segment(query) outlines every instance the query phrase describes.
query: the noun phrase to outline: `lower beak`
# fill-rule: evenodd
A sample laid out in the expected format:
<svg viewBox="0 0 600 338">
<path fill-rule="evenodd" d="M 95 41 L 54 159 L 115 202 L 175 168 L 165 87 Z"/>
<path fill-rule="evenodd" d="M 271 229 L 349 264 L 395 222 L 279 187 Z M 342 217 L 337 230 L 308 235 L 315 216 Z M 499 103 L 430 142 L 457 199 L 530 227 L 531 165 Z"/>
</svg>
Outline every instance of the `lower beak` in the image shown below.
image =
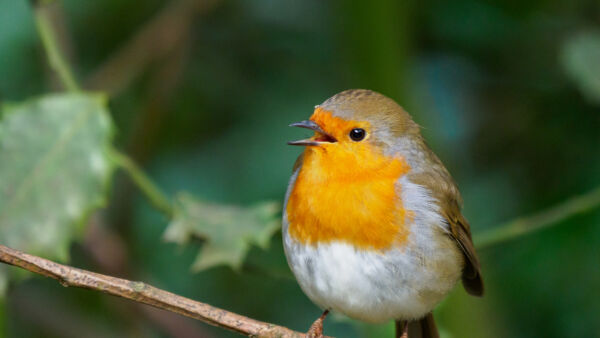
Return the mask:
<svg viewBox="0 0 600 338">
<path fill-rule="evenodd" d="M 313 130 L 318 134 L 310 138 L 301 140 L 287 142 L 288 145 L 313 146 L 317 146 L 323 143 L 333 143 L 337 141 L 333 136 L 322 130 L 322 129 L 318 124 L 311 120 L 307 120 L 299 122 L 293 123 L 288 126 L 293 127 L 298 127 Z"/>
</svg>

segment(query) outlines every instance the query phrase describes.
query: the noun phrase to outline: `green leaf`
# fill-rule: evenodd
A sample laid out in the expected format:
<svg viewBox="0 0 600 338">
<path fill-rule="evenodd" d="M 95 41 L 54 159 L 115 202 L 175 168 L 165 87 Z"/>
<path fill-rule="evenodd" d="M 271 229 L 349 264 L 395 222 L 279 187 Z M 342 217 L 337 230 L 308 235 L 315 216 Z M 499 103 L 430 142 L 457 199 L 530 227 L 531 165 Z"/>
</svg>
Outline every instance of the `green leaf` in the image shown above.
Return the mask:
<svg viewBox="0 0 600 338">
<path fill-rule="evenodd" d="M 249 207 L 244 207 L 211 203 L 199 200 L 186 193 L 179 193 L 176 202 L 174 219 L 167 229 L 164 236 L 167 241 L 185 244 L 193 237 L 202 238 L 205 242 L 192 267 L 193 270 L 198 271 L 219 265 L 228 265 L 235 269 L 240 268 L 251 245 L 254 244 L 264 249 L 268 247 L 270 238 L 280 227 L 279 217 L 280 205 L 275 202 L 262 202 Z"/>
<path fill-rule="evenodd" d="M 112 123 L 106 108 L 106 99 L 102 94 L 71 93 L 50 95 L 23 103 L 3 106 L 0 124 L 0 243 L 29 253 L 63 261 L 67 259 L 69 244 L 81 231 L 87 216 L 91 211 L 105 203 L 107 186 L 113 167 L 109 159 L 109 152 L 112 136 Z"/>
<path fill-rule="evenodd" d="M 580 32 L 567 40 L 563 47 L 562 54 L 562 59 L 563 65 L 567 73 L 578 86 L 580 90 L 589 101 L 600 105 L 600 31 L 594 30 Z"/>
</svg>

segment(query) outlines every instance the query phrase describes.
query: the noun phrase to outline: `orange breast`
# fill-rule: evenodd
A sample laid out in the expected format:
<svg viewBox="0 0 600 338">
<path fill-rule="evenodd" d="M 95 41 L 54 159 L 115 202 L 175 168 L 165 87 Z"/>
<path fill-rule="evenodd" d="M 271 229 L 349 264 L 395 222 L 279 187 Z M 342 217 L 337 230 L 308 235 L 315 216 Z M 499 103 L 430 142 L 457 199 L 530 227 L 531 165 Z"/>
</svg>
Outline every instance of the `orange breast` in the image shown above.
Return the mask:
<svg viewBox="0 0 600 338">
<path fill-rule="evenodd" d="M 346 242 L 360 248 L 385 249 L 392 245 L 404 242 L 408 235 L 406 218 L 408 214 L 403 207 L 397 180 L 409 171 L 409 167 L 403 159 L 386 157 L 369 147 L 356 148 L 350 152 L 334 145 L 322 147 L 311 147 L 306 150 L 301 168 L 289 198 L 286 210 L 289 223 L 289 232 L 292 237 L 303 243 L 312 245 L 337 241 Z"/>
</svg>

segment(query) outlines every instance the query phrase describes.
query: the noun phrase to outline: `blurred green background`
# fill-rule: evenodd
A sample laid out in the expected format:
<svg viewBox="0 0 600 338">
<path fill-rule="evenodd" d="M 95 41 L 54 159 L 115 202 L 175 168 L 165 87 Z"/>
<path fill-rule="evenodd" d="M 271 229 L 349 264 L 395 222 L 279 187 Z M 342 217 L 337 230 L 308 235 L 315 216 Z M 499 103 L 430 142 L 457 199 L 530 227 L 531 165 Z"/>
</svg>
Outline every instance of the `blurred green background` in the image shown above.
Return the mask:
<svg viewBox="0 0 600 338">
<path fill-rule="evenodd" d="M 397 100 L 423 128 L 423 134 L 458 182 L 465 201 L 465 212 L 475 236 L 506 221 L 541 210 L 600 186 L 600 0 L 478 1 L 299 1 L 281 0 L 132 1 L 114 0 L 91 1 L 63 0 L 47 8 L 75 76 L 83 88 L 108 92 L 110 113 L 116 125 L 115 144 L 132 157 L 169 196 L 183 189 L 214 203 L 249 205 L 261 200 L 282 200 L 298 149 L 284 143 L 307 133 L 286 127 L 290 123 L 309 117 L 314 105 L 347 88 L 366 88 L 379 91 Z M 286 265 L 279 231 L 272 237 L 268 250 L 253 247 L 238 272 L 224 265 L 197 272 L 189 270 L 203 242 L 195 240 L 181 246 L 162 239 L 169 220 L 147 202 L 128 176 L 118 170 L 111 184 L 107 207 L 94 214 L 70 248 L 70 265 L 136 280 L 251 317 L 305 331 L 321 312 L 303 294 Z M 567 219 L 557 226 L 479 251 L 487 294 L 480 299 L 467 296 L 460 286 L 434 312 L 444 337 L 594 337 L 600 330 L 600 210 Z M 236 335 L 199 322 L 90 291 L 63 288 L 54 281 L 37 277 L 12 282 L 0 303 L 0 336 L 12 337 L 232 337 Z M 7 103 L 23 101 L 62 88 L 48 66 L 29 2 L 22 0 L 0 0 L 0 98 Z M 325 333 L 339 337 L 392 337 L 392 325 L 366 325 L 339 317 L 326 320 Z"/>
</svg>

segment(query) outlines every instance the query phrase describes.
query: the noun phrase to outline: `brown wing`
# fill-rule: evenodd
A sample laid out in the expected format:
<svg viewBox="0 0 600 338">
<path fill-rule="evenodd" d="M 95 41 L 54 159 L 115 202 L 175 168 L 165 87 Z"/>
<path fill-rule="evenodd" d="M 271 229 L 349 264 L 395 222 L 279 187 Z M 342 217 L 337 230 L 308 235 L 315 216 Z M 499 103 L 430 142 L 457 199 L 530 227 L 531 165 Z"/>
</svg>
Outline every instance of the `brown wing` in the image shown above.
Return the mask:
<svg viewBox="0 0 600 338">
<path fill-rule="evenodd" d="M 457 244 L 461 249 L 465 257 L 465 266 L 462 276 L 463 285 L 468 293 L 475 296 L 482 296 L 484 291 L 480 268 L 480 264 L 471 237 L 470 227 L 466 219 L 462 216 L 461 209 L 462 201 L 457 187 L 449 173 L 438 158 L 428 148 L 424 147 L 423 150 L 426 154 L 426 160 L 429 164 L 424 171 L 420 173 L 410 175 L 411 181 L 429 188 L 433 196 L 437 199 L 440 204 L 440 209 L 450 228 L 452 237 L 456 240 Z"/>
<path fill-rule="evenodd" d="M 482 296 L 484 292 L 484 288 L 482 279 L 479 260 L 474 247 L 471 236 L 470 227 L 468 223 L 459 210 L 458 204 L 456 207 L 450 207 L 447 214 L 445 216 L 451 230 L 452 236 L 457 242 L 463 253 L 466 259 L 465 267 L 463 271 L 462 278 L 463 286 L 469 294 L 476 296 Z"/>
</svg>

